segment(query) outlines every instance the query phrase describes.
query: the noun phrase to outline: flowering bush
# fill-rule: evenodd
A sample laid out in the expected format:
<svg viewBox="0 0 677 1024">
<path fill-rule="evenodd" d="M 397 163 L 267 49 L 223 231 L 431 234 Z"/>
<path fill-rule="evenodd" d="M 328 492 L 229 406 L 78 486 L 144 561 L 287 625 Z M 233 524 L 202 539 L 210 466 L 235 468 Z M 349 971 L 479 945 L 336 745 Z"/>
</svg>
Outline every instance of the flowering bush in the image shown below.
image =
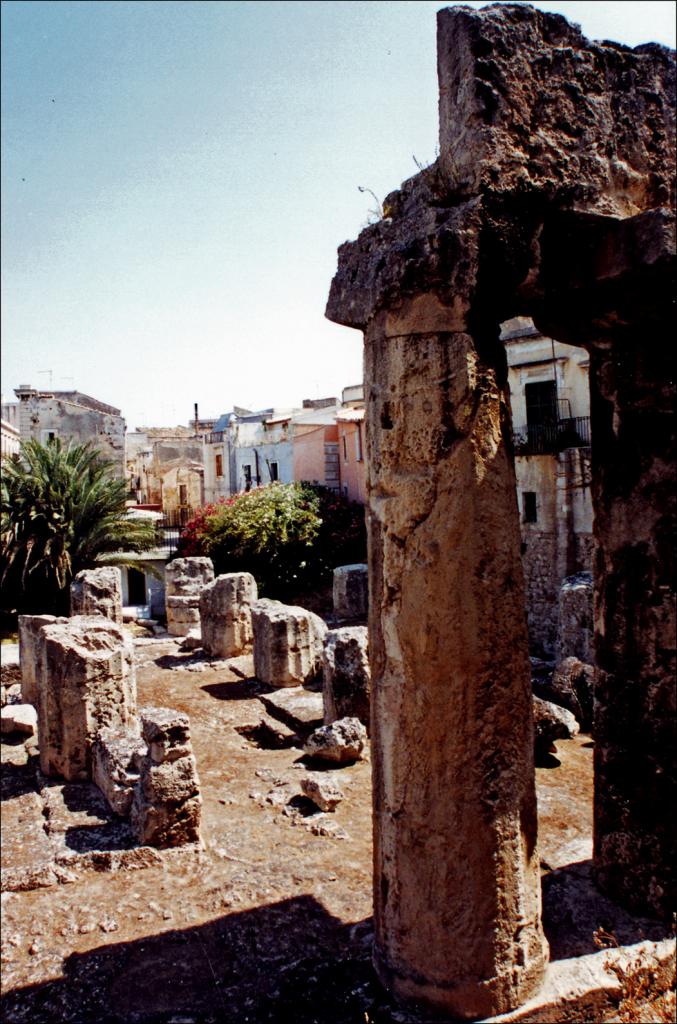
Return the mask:
<svg viewBox="0 0 677 1024">
<path fill-rule="evenodd" d="M 206 555 L 212 558 L 216 573 L 247 571 L 254 575 L 262 595 L 286 598 L 300 591 L 329 582 L 334 566 L 364 559 L 366 550 L 364 509 L 324 488 L 299 483 L 287 484 L 273 483 L 202 508 L 183 530 L 177 556 Z"/>
</svg>

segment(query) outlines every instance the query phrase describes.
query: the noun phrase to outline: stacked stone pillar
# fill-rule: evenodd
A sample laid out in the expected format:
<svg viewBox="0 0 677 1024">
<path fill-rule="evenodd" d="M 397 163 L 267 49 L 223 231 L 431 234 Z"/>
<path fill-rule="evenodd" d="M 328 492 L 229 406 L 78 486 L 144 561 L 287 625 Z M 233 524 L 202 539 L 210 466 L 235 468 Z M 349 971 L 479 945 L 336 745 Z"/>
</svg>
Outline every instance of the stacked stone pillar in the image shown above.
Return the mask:
<svg viewBox="0 0 677 1024">
<path fill-rule="evenodd" d="M 39 633 L 38 732 L 41 770 L 48 776 L 58 776 L 70 781 L 84 781 L 92 778 L 92 748 L 98 731 L 105 727 L 136 728 L 136 687 L 131 636 L 122 627 L 103 617 L 78 616 L 42 626 Z"/>
<path fill-rule="evenodd" d="M 200 629 L 200 594 L 203 588 L 214 581 L 214 571 L 211 559 L 204 557 L 176 558 L 167 565 L 165 571 L 166 593 L 165 601 L 168 633 L 172 636 L 187 636 L 191 631 Z"/>
<path fill-rule="evenodd" d="M 252 603 L 251 609 L 253 636 L 254 672 L 259 680 L 276 687 L 288 687 L 299 686 L 315 680 L 322 670 L 322 658 L 323 642 L 327 632 L 327 626 L 319 616 L 301 607 L 286 605 L 274 600 L 262 599 Z"/>
</svg>

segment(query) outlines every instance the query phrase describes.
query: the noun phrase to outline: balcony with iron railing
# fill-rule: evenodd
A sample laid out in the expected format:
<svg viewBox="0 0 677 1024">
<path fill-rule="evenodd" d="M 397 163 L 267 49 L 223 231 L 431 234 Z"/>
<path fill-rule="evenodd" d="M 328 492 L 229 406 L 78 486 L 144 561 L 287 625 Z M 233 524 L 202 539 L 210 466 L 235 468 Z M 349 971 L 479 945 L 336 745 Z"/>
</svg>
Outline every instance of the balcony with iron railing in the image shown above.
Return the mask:
<svg viewBox="0 0 677 1024">
<path fill-rule="evenodd" d="M 569 417 L 538 424 L 529 424 L 514 429 L 514 449 L 516 455 L 553 454 L 569 448 L 589 447 L 591 443 L 590 417 Z"/>
</svg>

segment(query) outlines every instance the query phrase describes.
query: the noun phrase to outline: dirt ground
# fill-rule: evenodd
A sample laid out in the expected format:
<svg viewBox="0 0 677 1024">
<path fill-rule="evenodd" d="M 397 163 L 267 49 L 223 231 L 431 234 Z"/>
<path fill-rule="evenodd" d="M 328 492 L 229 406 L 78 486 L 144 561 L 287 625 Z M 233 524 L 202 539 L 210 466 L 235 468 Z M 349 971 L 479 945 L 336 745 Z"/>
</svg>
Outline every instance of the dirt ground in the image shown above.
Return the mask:
<svg viewBox="0 0 677 1024">
<path fill-rule="evenodd" d="M 129 829 L 110 814 L 94 787 L 47 782 L 37 772 L 34 747 L 3 741 L 3 835 L 2 1008 L 6 1024 L 101 1021 L 188 1024 L 195 1022 L 296 1022 L 300 1024 L 388 1024 L 411 1019 L 393 1006 L 375 981 L 371 967 L 371 821 L 369 760 L 331 770 L 346 797 L 333 814 L 320 813 L 300 796 L 300 778 L 309 769 L 298 746 L 271 750 L 258 725 L 266 711 L 259 697 L 267 690 L 251 677 L 251 660 L 211 664 L 167 639 L 137 643 L 139 705 L 169 706 L 188 713 L 202 787 L 204 848 L 162 852 L 135 849 Z M 537 769 L 544 885 L 555 896 L 548 926 L 553 956 L 577 955 L 561 927 L 568 889 L 589 873 L 591 814 L 591 744 L 587 736 L 560 743 L 550 767 Z M 591 926 L 584 926 L 579 952 L 593 950 Z"/>
</svg>

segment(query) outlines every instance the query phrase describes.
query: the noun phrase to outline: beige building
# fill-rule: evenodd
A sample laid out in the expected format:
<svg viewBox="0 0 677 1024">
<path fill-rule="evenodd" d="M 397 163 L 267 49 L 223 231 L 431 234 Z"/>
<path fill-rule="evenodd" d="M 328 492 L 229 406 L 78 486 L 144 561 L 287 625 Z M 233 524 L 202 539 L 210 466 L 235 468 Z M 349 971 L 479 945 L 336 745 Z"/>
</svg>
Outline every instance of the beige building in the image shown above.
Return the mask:
<svg viewBox="0 0 677 1024">
<path fill-rule="evenodd" d="M 592 503 L 590 487 L 590 439 L 589 358 L 586 350 L 557 342 L 543 336 L 528 318 L 516 318 L 502 324 L 502 337 L 506 346 L 513 425 L 518 502 L 520 513 L 530 639 L 533 651 L 553 657 L 557 648 L 558 605 L 561 583 L 567 577 L 592 568 Z"/>
<path fill-rule="evenodd" d="M 77 391 L 43 391 L 34 389 L 29 385 L 22 385 L 14 391 L 19 400 L 18 421 L 19 434 L 22 441 L 34 439 L 44 444 L 52 438 L 60 437 L 64 442 L 72 441 L 78 444 L 92 443 L 113 465 L 115 474 L 122 479 L 125 468 L 125 423 L 120 410 Z"/>
<path fill-rule="evenodd" d="M 0 457 L 2 461 L 19 452 L 20 446 L 20 435 L 18 429 L 10 422 L 3 417 L 0 421 L 0 434 L 1 444 Z"/>
<path fill-rule="evenodd" d="M 129 499 L 136 504 L 156 506 L 165 513 L 182 521 L 187 520 L 195 510 L 204 504 L 204 479 L 203 438 L 190 427 L 178 426 L 171 428 L 146 428 L 128 433 L 126 441 L 126 471 L 128 483 Z"/>
</svg>

